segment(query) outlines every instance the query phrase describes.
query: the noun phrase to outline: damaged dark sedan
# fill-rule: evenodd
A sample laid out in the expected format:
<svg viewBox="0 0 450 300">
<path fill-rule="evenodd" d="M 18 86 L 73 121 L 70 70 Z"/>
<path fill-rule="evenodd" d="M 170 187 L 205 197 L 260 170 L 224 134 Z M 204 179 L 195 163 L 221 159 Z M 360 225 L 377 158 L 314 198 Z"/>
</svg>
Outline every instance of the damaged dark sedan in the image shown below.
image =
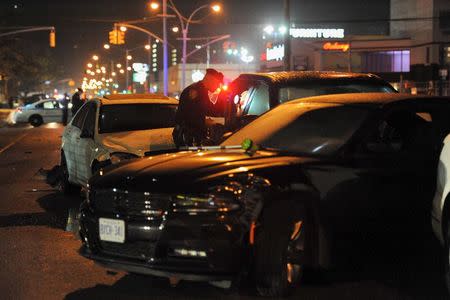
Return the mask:
<svg viewBox="0 0 450 300">
<path fill-rule="evenodd" d="M 90 180 L 87 200 L 81 206 L 80 233 L 83 243 L 80 254 L 110 268 L 177 279 L 211 281 L 231 280 L 250 273 L 259 294 L 265 296 L 284 296 L 298 284 L 305 269 L 325 269 L 337 267 L 356 259 L 351 253 L 359 249 L 359 241 L 365 241 L 368 248 L 383 247 L 376 243 L 378 237 L 388 235 L 396 239 L 404 234 L 408 225 L 426 223 L 429 219 L 417 212 L 424 212 L 433 195 L 435 171 L 442 139 L 450 129 L 447 117 L 450 112 L 450 100 L 438 98 L 416 98 L 412 96 L 395 94 L 344 94 L 306 98 L 285 103 L 266 113 L 235 133 L 215 149 L 193 149 L 134 160 L 102 170 Z"/>
</svg>

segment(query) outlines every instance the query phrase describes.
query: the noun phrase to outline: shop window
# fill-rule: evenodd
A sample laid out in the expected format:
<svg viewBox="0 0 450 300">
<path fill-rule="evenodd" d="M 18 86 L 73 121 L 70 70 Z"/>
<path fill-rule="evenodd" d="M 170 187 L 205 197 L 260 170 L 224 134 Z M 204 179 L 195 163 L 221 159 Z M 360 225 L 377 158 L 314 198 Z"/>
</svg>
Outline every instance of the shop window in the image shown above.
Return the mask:
<svg viewBox="0 0 450 300">
<path fill-rule="evenodd" d="M 395 50 L 393 51 L 389 51 L 369 52 L 362 55 L 362 72 L 388 73 L 395 72 L 410 72 L 410 50 Z"/>
<path fill-rule="evenodd" d="M 446 33 L 450 32 L 450 11 L 448 10 L 444 11 L 442 11 L 440 12 L 439 21 L 439 25 L 440 29 Z"/>
</svg>

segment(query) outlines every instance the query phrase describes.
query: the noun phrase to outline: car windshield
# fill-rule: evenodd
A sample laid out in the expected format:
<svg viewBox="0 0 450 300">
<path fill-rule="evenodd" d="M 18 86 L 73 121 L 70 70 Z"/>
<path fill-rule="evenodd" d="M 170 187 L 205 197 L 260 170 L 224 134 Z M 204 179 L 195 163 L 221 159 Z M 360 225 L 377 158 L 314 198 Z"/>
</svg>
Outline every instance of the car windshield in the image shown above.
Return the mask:
<svg viewBox="0 0 450 300">
<path fill-rule="evenodd" d="M 114 104 L 112 105 L 106 105 L 102 106 L 99 117 L 99 133 L 107 133 L 142 130 L 174 127 L 175 119 L 176 105 L 162 104 Z"/>
<path fill-rule="evenodd" d="M 368 115 L 368 110 L 362 107 L 350 106 L 328 103 L 289 103 L 280 106 L 266 113 L 255 120 L 235 133 L 222 143 L 222 146 L 240 145 L 247 138 L 251 139 L 255 144 L 263 147 L 308 154 L 326 156 L 333 154 L 346 143 L 361 125 Z"/>
<path fill-rule="evenodd" d="M 392 93 L 397 92 L 390 86 L 382 83 L 366 82 L 334 82 L 330 81 L 330 82 L 323 81 L 319 83 L 296 84 L 296 85 L 283 86 L 279 88 L 279 97 L 280 103 L 299 98 L 331 94 L 354 93 L 362 93 L 360 92 L 369 93 Z"/>
</svg>

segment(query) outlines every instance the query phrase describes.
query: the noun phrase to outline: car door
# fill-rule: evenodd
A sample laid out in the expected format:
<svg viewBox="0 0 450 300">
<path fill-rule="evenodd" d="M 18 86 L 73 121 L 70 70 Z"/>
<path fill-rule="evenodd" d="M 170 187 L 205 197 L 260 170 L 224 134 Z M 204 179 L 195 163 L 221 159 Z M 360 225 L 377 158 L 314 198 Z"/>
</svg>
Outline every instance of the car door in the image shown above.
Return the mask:
<svg viewBox="0 0 450 300">
<path fill-rule="evenodd" d="M 95 102 L 91 102 L 86 105 L 87 112 L 81 131 L 78 141 L 79 150 L 77 153 L 77 168 L 78 179 L 85 185 L 88 181 L 91 176 L 92 158 L 95 151 L 96 146 L 95 141 L 95 132 L 97 116 L 97 105 Z"/>
<path fill-rule="evenodd" d="M 382 229 L 400 232 L 413 228 L 417 230 L 419 225 L 427 224 L 427 213 L 430 209 L 434 190 L 436 169 L 438 158 L 439 130 L 434 123 L 434 109 L 420 105 L 400 105 L 390 107 L 384 112 L 381 119 L 369 130 L 366 138 L 361 141 L 358 154 L 353 162 L 353 166 L 358 170 L 361 181 L 365 183 L 369 192 L 367 205 L 361 207 L 360 217 L 367 219 L 370 230 Z"/>
<path fill-rule="evenodd" d="M 61 122 L 62 118 L 62 111 L 59 106 L 58 101 L 54 100 L 51 100 L 43 102 L 43 109 L 42 114 L 44 123 L 57 122 Z"/>
<path fill-rule="evenodd" d="M 79 143 L 80 139 L 81 132 L 88 110 L 88 106 L 84 104 L 76 114 L 70 123 L 66 128 L 64 133 L 65 143 L 63 148 L 69 173 L 69 179 L 72 183 L 81 184 L 78 173 L 78 157 L 81 150 Z"/>
</svg>

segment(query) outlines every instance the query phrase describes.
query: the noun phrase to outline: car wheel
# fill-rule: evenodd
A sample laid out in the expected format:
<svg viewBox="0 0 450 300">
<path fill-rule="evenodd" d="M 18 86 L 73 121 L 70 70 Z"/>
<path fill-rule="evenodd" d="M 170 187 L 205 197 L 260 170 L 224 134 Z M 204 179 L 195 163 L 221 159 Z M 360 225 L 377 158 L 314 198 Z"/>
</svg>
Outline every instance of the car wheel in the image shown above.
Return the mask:
<svg viewBox="0 0 450 300">
<path fill-rule="evenodd" d="M 278 212 L 271 208 L 265 209 L 268 213 L 262 218 L 261 223 L 256 231 L 255 240 L 255 264 L 254 269 L 256 289 L 257 293 L 261 296 L 272 297 L 282 297 L 288 295 L 300 281 L 302 277 L 304 269 L 303 259 L 305 251 L 305 218 L 301 216 L 290 216 L 286 213 L 292 211 L 292 208 L 285 207 Z"/>
<path fill-rule="evenodd" d="M 61 168 L 61 178 L 59 182 L 59 190 L 65 194 L 67 195 L 78 194 L 80 193 L 81 187 L 70 183 L 69 180 L 69 173 L 66 161 L 65 156 L 64 154 L 61 154 L 61 164 L 60 162 Z"/>
<path fill-rule="evenodd" d="M 29 118 L 29 123 L 34 127 L 38 127 L 42 125 L 43 124 L 43 120 L 41 116 L 37 115 L 34 115 Z"/>
</svg>

